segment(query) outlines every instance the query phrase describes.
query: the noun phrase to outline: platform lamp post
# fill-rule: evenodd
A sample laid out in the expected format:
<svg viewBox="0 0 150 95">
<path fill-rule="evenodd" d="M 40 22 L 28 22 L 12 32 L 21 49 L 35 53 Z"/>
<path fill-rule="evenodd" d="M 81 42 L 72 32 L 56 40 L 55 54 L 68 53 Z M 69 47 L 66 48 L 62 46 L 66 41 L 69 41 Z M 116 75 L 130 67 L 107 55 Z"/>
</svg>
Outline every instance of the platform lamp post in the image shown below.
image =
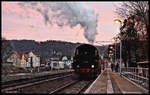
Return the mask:
<svg viewBox="0 0 150 95">
<path fill-rule="evenodd" d="M 116 63 L 116 50 L 117 52 L 116 45 L 117 41 L 119 40 L 118 37 L 113 37 L 112 40 L 114 42 L 115 46 L 114 49 L 115 47 L 115 65 Z"/>
<path fill-rule="evenodd" d="M 115 57 L 114 60 L 115 58 L 114 62 L 116 65 L 116 41 L 117 41 L 115 37 L 113 37 L 112 40 L 114 42 L 115 46 L 114 49 L 115 47 Z"/>
<path fill-rule="evenodd" d="M 121 42 L 122 39 L 120 35 L 120 76 L 121 74 L 121 69 L 122 65 L 121 67 L 122 63 L 121 64 L 122 61 L 122 40 Z M 116 23 L 120 23 L 120 28 L 122 25 L 122 23 L 120 19 L 115 19 L 114 22 Z M 120 30 L 120 32 L 121 32 L 121 31 Z"/>
</svg>

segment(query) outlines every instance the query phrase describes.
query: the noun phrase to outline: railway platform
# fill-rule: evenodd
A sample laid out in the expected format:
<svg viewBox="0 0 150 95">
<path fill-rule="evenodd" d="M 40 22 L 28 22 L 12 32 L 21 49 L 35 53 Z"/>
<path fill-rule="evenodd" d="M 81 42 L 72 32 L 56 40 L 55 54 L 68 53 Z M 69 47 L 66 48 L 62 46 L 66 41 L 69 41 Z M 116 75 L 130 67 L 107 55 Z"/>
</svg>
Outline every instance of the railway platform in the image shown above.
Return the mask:
<svg viewBox="0 0 150 95">
<path fill-rule="evenodd" d="M 106 68 L 97 78 L 89 87 L 84 93 L 87 94 L 85 93 L 96 94 L 104 94 L 109 93 L 107 94 L 111 93 L 110 94 L 112 93 L 115 94 L 113 93 L 118 94 L 116 93 L 121 94 L 143 94 L 145 93 L 146 94 L 150 92 L 146 91 L 137 85 L 127 79 L 123 76 L 120 76 L 120 74 L 116 72 L 111 72 L 113 71 L 109 68 Z"/>
</svg>

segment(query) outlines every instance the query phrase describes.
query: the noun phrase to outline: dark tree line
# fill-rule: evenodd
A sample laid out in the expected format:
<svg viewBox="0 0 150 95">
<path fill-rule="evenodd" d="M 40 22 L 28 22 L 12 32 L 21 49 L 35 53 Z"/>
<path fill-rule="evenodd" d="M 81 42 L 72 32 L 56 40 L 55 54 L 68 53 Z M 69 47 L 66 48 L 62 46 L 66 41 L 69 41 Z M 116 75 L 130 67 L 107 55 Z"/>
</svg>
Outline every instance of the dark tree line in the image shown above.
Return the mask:
<svg viewBox="0 0 150 95">
<path fill-rule="evenodd" d="M 1 59 L 2 61 L 1 62 L 6 59 L 8 58 L 6 57 L 10 57 L 9 56 L 12 52 L 13 48 L 11 42 L 10 41 L 5 39 L 6 38 L 2 38 L 1 49 Z"/>
<path fill-rule="evenodd" d="M 80 45 L 82 43 L 73 43 L 69 42 L 57 41 L 50 40 L 42 42 L 37 42 L 33 40 L 8 40 L 4 39 L 3 41 L 2 39 L 2 45 L 1 49 L 2 48 L 1 52 L 2 56 L 2 60 L 4 60 L 4 56 L 5 58 L 8 57 L 11 53 L 12 51 L 16 51 L 21 52 L 28 53 L 32 51 L 33 51 L 40 55 L 41 61 L 44 61 L 44 59 L 48 59 L 52 57 L 68 56 L 72 56 L 74 55 L 74 51 L 76 47 Z M 100 53 L 103 53 L 104 49 L 104 47 L 99 47 L 97 46 L 98 50 L 99 48 Z"/>
</svg>

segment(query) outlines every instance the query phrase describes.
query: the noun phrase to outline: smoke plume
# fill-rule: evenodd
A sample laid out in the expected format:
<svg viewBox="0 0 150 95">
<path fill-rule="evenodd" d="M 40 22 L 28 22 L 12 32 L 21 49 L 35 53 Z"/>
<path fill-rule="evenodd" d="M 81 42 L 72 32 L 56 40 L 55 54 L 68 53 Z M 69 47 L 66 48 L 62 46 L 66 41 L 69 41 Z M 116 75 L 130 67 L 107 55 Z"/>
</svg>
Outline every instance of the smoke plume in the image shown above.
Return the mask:
<svg viewBox="0 0 150 95">
<path fill-rule="evenodd" d="M 26 10 L 29 8 L 35 10 L 41 14 L 43 16 L 45 24 L 51 24 L 55 23 L 59 26 L 62 27 L 66 25 L 69 25 L 71 28 L 79 24 L 84 30 L 84 35 L 85 37 L 88 41 L 89 42 L 93 43 L 95 39 L 96 34 L 97 20 L 98 15 L 94 13 L 94 9 L 85 4 L 81 2 L 80 3 L 74 2 L 26 2 L 24 3 L 22 2 L 17 4 L 19 5 Z"/>
</svg>

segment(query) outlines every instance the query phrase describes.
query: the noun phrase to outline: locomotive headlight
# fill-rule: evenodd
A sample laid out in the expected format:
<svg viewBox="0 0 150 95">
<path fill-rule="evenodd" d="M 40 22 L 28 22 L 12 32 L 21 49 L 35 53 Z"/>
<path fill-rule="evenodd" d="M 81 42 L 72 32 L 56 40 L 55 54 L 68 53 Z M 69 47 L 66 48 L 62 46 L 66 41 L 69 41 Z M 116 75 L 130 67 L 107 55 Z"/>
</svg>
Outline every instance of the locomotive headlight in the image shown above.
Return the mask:
<svg viewBox="0 0 150 95">
<path fill-rule="evenodd" d="M 94 65 L 91 65 L 91 68 L 94 68 Z"/>
</svg>

